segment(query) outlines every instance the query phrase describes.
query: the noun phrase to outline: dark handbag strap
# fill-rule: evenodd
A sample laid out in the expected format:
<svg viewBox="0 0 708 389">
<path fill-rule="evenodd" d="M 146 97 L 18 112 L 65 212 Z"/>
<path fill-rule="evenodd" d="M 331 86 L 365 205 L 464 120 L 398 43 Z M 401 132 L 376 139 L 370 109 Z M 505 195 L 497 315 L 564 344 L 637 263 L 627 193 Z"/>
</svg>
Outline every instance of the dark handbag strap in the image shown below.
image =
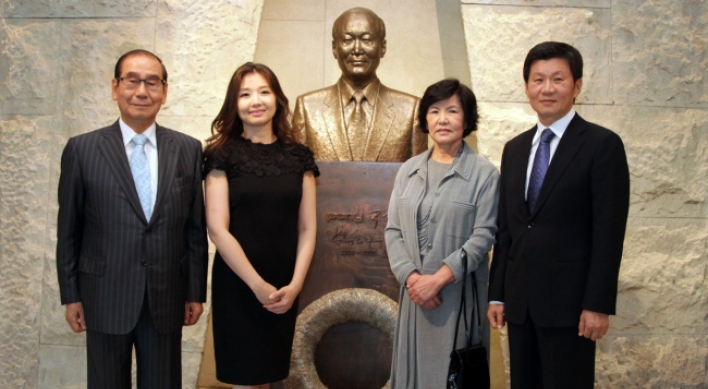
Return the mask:
<svg viewBox="0 0 708 389">
<path fill-rule="evenodd" d="M 466 347 L 472 347 L 472 338 L 467 320 L 466 307 L 466 280 L 468 276 L 467 273 L 467 253 L 463 248 L 461 251 L 461 257 L 463 264 L 463 280 L 461 296 L 461 301 L 456 322 L 455 333 L 453 341 L 453 350 L 457 349 L 456 342 L 458 334 L 460 320 L 460 316 L 464 317 L 465 332 L 466 338 Z M 472 281 L 472 294 L 476 309 L 472 315 L 477 317 L 478 331 L 478 337 L 481 341 L 482 337 L 481 322 L 481 315 L 478 295 L 477 291 L 476 272 L 472 272 L 470 276 Z"/>
</svg>

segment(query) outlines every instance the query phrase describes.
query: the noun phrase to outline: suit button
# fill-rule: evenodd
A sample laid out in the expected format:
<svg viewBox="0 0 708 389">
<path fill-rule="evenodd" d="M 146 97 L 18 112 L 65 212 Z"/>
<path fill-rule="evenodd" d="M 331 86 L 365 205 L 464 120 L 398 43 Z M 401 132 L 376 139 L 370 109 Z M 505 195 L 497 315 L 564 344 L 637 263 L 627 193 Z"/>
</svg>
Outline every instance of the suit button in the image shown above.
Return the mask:
<svg viewBox="0 0 708 389">
<path fill-rule="evenodd" d="M 526 227 L 529 229 L 533 228 L 532 227 L 532 224 L 530 224 Z"/>
<path fill-rule="evenodd" d="M 436 219 L 434 217 L 430 219 L 431 223 L 436 223 Z"/>
<path fill-rule="evenodd" d="M 439 192 L 435 192 L 434 196 L 435 194 L 435 197 L 439 197 L 440 193 Z"/>
<path fill-rule="evenodd" d="M 152 232 L 152 228 L 149 226 L 145 229 L 145 233 L 148 234 L 150 234 Z"/>
<path fill-rule="evenodd" d="M 141 265 L 144 266 L 148 265 L 147 264 L 146 261 L 141 261 Z"/>
<path fill-rule="evenodd" d="M 432 248 L 432 244 L 428 244 L 427 246 L 429 249 Z"/>
</svg>

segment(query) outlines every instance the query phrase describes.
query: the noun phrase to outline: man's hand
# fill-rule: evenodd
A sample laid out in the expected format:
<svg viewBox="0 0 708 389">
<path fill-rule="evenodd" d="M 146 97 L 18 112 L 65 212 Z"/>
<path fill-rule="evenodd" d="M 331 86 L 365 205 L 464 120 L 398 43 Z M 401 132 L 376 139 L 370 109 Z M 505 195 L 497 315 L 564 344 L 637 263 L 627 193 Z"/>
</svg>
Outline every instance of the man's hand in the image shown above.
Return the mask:
<svg viewBox="0 0 708 389">
<path fill-rule="evenodd" d="M 595 341 L 602 338 L 607 332 L 609 328 L 609 315 L 585 310 L 583 310 L 580 318 L 579 329 L 579 335 Z"/>
<path fill-rule="evenodd" d="M 203 311 L 203 306 L 201 302 L 185 302 L 185 307 L 184 326 L 190 326 L 196 324 L 199 318 Z"/>
<path fill-rule="evenodd" d="M 492 327 L 497 329 L 501 329 L 505 325 L 504 312 L 504 304 L 491 304 L 490 302 L 489 306 L 487 316 L 489 320 Z"/>
<path fill-rule="evenodd" d="M 74 303 L 66 304 L 65 319 L 70 326 L 74 333 L 78 333 L 83 332 L 87 329 L 85 321 L 83 308 L 81 302 Z"/>
</svg>

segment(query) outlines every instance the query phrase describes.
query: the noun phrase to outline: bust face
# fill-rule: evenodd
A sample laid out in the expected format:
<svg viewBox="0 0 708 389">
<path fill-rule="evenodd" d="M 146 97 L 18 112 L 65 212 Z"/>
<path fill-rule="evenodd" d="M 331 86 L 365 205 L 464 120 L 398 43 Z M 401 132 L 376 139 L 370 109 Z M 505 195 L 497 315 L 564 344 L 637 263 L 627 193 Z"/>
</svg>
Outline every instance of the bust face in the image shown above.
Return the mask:
<svg viewBox="0 0 708 389">
<path fill-rule="evenodd" d="M 364 86 L 373 80 L 380 62 L 386 51 L 386 42 L 378 28 L 375 15 L 365 12 L 350 12 L 340 18 L 333 28 L 333 37 L 332 48 L 334 56 L 337 61 L 345 80 L 356 86 Z"/>
</svg>

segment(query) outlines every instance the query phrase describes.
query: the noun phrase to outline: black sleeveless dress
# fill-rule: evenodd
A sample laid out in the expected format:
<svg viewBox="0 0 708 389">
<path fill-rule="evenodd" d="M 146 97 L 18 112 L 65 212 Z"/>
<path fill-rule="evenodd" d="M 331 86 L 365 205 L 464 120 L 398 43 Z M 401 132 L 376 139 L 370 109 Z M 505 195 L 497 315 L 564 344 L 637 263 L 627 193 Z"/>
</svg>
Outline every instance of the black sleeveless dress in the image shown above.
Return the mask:
<svg viewBox="0 0 708 389">
<path fill-rule="evenodd" d="M 312 153 L 305 145 L 286 146 L 277 141 L 271 144 L 259 144 L 240 137 L 226 144 L 205 162 L 205 175 L 212 169 L 224 170 L 228 178 L 230 213 L 229 230 L 242 247 L 248 259 L 262 278 L 277 288 L 290 284 L 294 271 L 298 238 L 298 216 L 302 195 L 303 174 L 309 170 L 319 175 Z M 279 315 L 267 311 L 244 282 L 232 271 L 217 252 L 215 256 L 212 273 L 212 313 L 217 380 L 236 385 L 256 385 L 283 380 L 288 376 L 297 310 L 297 300 L 287 313 Z"/>
</svg>

